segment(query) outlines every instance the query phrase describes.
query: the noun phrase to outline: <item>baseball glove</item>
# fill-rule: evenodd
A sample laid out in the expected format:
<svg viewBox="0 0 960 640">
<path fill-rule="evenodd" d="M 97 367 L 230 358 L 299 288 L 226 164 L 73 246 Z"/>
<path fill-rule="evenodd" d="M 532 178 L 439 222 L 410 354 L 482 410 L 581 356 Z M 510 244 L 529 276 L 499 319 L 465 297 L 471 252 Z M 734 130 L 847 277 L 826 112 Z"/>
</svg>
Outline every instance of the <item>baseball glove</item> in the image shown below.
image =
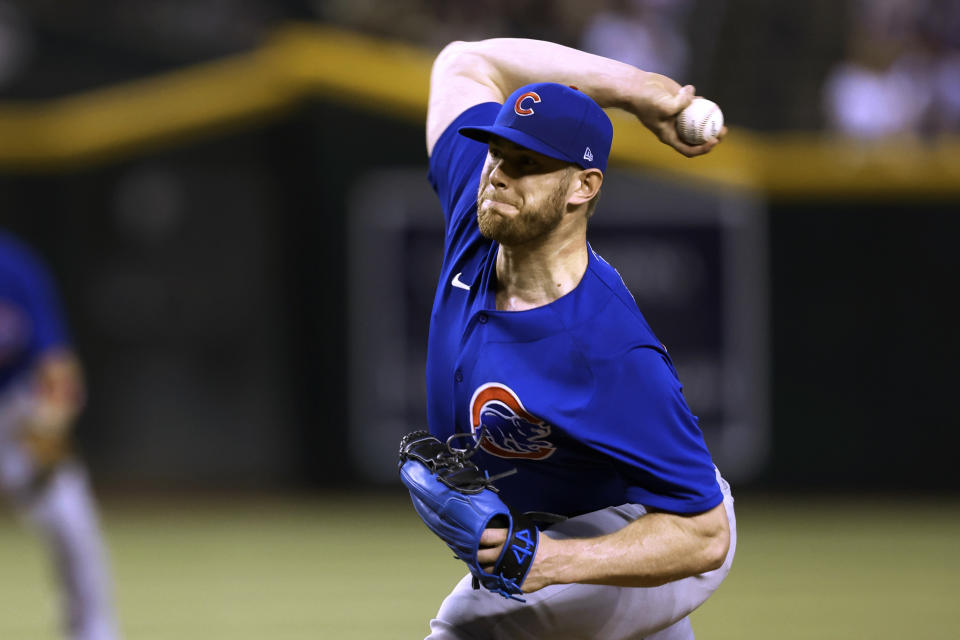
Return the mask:
<svg viewBox="0 0 960 640">
<path fill-rule="evenodd" d="M 468 459 L 476 449 L 456 449 L 449 444 L 457 435 L 444 443 L 422 430 L 405 435 L 401 442 L 399 456 L 400 477 L 409 490 L 414 507 L 428 528 L 444 541 L 461 561 L 465 562 L 474 578 L 474 588 L 484 587 L 507 598 L 524 601 L 515 594 L 522 594 L 521 586 L 535 557 L 539 536 L 538 530 L 533 520 L 524 515 L 514 514 L 498 495 L 492 481 L 500 476 L 491 477 Z M 484 571 L 476 559 L 482 532 L 490 527 L 508 529 L 508 538 L 491 574 Z"/>
</svg>

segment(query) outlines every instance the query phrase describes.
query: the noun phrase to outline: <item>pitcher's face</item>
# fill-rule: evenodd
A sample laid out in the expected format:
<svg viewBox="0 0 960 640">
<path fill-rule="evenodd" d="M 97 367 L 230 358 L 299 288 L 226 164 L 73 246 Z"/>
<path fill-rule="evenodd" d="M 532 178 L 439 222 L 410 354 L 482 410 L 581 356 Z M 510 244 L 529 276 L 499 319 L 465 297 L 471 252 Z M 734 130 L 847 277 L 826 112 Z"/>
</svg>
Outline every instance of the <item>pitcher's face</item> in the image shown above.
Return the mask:
<svg viewBox="0 0 960 640">
<path fill-rule="evenodd" d="M 482 172 L 477 199 L 477 218 L 480 231 L 486 237 L 507 246 L 524 244 L 547 235 L 558 226 L 567 208 L 568 193 L 574 168 L 568 163 L 530 150 L 498 137 L 491 137 L 488 153 Z"/>
</svg>

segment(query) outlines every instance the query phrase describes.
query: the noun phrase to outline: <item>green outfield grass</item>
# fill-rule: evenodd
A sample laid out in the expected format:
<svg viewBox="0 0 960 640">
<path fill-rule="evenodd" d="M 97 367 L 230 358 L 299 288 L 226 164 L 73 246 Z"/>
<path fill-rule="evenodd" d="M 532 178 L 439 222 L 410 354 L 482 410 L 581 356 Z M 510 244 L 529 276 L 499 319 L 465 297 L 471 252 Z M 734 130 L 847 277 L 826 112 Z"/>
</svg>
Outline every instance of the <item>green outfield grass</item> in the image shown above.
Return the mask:
<svg viewBox="0 0 960 640">
<path fill-rule="evenodd" d="M 116 577 L 121 624 L 128 640 L 220 640 L 413 639 L 425 636 L 426 622 L 461 573 L 461 567 L 415 516 L 403 495 L 382 497 L 251 498 L 208 496 L 187 501 L 168 498 L 105 500 L 104 514 Z M 732 575 L 718 593 L 693 616 L 698 639 L 951 639 L 960 637 L 960 501 L 907 500 L 829 501 L 741 497 L 737 503 L 741 542 Z M 0 639 L 49 640 L 56 639 L 56 610 L 47 563 L 37 542 L 8 515 L 0 517 Z"/>
</svg>

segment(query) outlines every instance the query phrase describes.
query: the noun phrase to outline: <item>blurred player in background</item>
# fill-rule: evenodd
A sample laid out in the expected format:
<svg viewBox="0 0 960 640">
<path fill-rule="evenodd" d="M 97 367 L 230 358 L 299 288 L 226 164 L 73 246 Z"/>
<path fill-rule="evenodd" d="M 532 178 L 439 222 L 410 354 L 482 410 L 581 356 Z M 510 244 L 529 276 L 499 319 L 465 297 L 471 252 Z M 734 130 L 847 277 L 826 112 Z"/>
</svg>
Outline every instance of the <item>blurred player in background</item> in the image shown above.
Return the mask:
<svg viewBox="0 0 960 640">
<path fill-rule="evenodd" d="M 119 638 L 112 608 L 112 587 L 92 495 L 83 467 L 70 453 L 70 429 L 83 406 L 85 395 L 81 366 L 71 346 L 52 280 L 38 257 L 14 237 L 0 229 L 0 487 L 21 516 L 38 530 L 56 567 L 65 613 L 66 635 L 71 640 L 112 640 Z"/>
</svg>

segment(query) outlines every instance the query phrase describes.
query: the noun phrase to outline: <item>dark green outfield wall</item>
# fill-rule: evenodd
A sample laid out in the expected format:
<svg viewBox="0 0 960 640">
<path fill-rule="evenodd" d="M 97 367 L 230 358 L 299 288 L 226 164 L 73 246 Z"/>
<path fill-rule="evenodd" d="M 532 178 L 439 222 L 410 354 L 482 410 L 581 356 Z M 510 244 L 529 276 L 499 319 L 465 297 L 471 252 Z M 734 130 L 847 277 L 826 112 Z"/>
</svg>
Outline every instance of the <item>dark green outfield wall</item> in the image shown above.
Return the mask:
<svg viewBox="0 0 960 640">
<path fill-rule="evenodd" d="M 105 484 L 329 485 L 344 477 L 347 405 L 346 195 L 357 176 L 380 167 L 426 167 L 421 128 L 316 103 L 277 124 L 145 158 L 63 175 L 7 176 L 0 179 L 0 222 L 29 239 L 47 255 L 60 281 L 90 379 L 91 403 L 78 432 L 79 443 Z M 771 296 L 773 457 L 757 485 L 783 487 L 910 488 L 960 489 L 956 460 L 958 338 L 953 304 L 960 272 L 960 201 L 768 203 L 768 235 Z M 162 207 L 175 209 L 172 223 Z"/>
</svg>

